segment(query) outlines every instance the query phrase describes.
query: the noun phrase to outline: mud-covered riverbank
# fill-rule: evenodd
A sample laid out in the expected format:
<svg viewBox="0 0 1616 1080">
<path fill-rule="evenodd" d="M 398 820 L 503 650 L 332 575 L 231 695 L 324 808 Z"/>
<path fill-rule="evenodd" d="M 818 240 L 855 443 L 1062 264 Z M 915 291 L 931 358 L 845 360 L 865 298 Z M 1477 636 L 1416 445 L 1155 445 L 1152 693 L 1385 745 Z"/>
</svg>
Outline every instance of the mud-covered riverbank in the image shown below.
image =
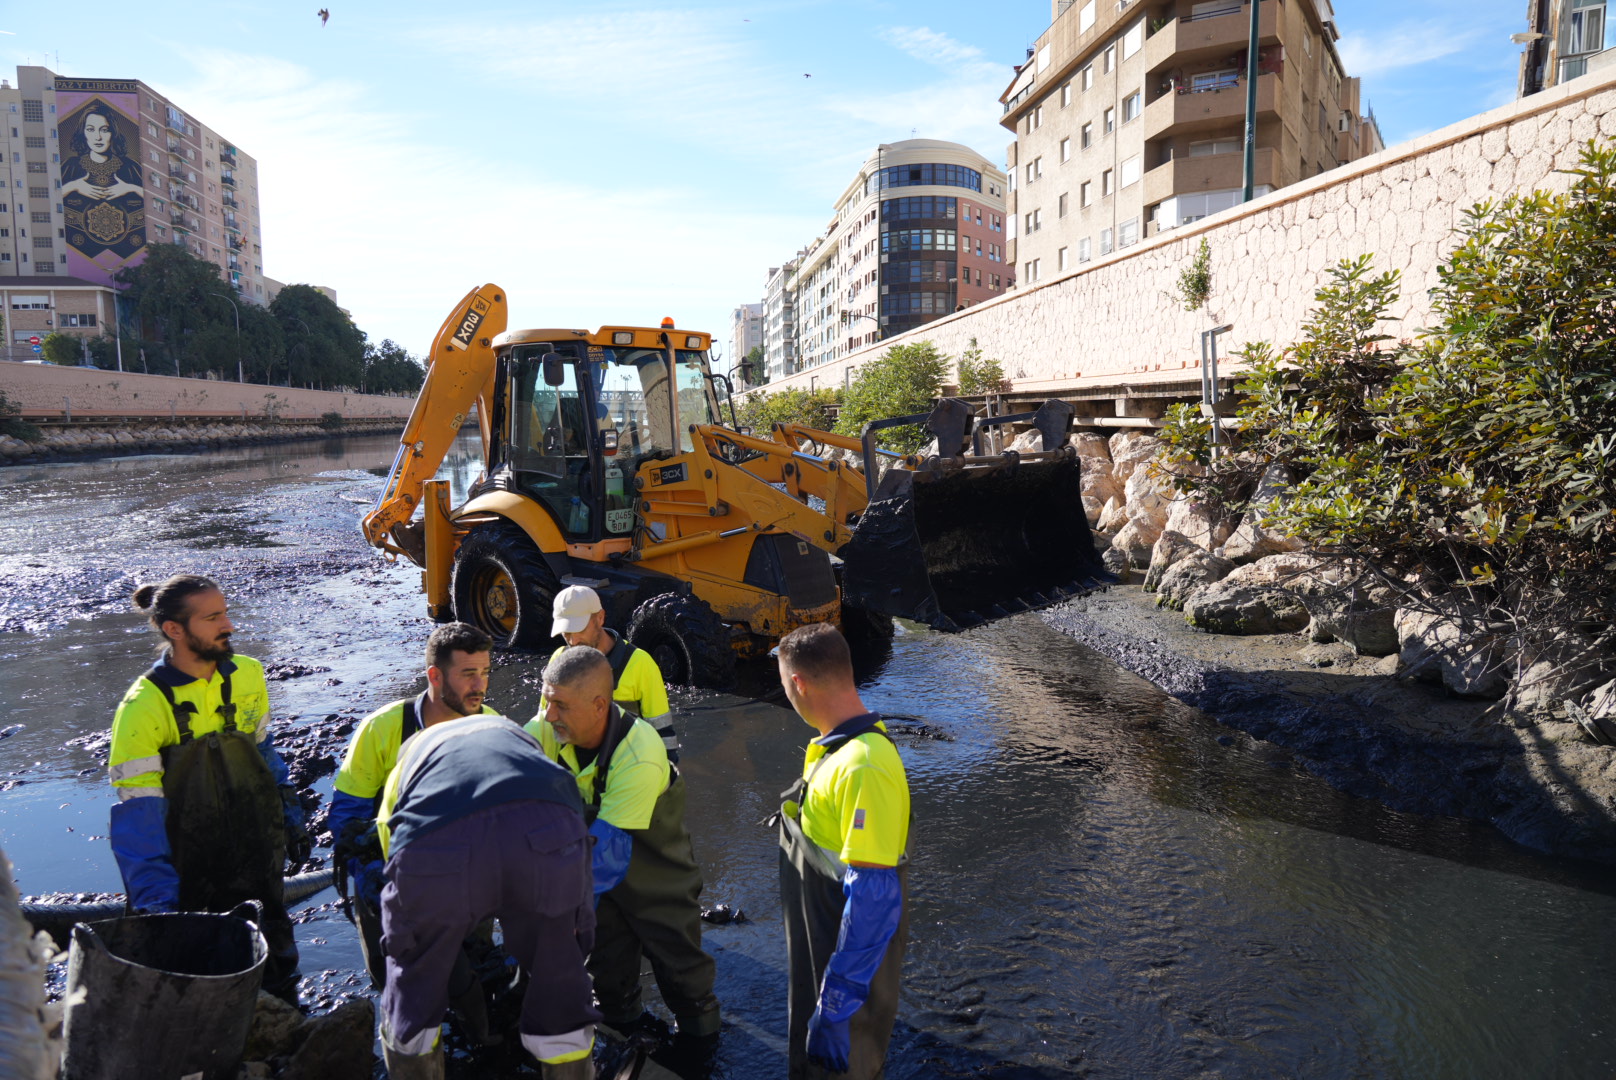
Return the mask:
<svg viewBox="0 0 1616 1080">
<path fill-rule="evenodd" d="M 28 440 L 0 432 L 0 465 L 23 465 L 149 453 L 197 453 L 231 447 L 263 446 L 297 441 L 395 433 L 403 426 L 397 418 L 333 418 L 317 421 L 256 418 L 197 420 L 131 420 L 119 423 L 93 422 L 43 425 Z"/>
<path fill-rule="evenodd" d="M 1546 853 L 1616 864 L 1616 750 L 1586 742 L 1575 723 L 1500 717 L 1494 703 L 1461 698 L 1396 674 L 1396 658 L 1357 657 L 1347 645 L 1311 645 L 1306 633 L 1240 636 L 1211 635 L 1188 626 L 1181 613 L 1163 608 L 1138 585 L 1122 585 L 1072 602 L 1044 614 L 1050 624 L 1224 724 L 1293 751 L 1301 765 L 1339 790 L 1409 812 L 1488 821 L 1515 842 Z"/>
</svg>

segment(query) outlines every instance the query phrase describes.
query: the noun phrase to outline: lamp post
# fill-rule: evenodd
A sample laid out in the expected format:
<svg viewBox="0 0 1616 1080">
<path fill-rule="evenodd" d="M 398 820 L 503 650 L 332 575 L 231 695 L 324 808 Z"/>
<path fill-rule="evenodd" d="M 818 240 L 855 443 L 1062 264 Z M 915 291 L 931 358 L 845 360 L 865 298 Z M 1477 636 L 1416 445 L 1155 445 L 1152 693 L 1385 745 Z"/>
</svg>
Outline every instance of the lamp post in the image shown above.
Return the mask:
<svg viewBox="0 0 1616 1080">
<path fill-rule="evenodd" d="M 1260 21 L 1259 16 L 1260 0 L 1250 0 L 1250 15 L 1246 69 L 1246 90 L 1242 203 L 1254 198 L 1255 176 L 1256 122 L 1258 65 L 1258 46 L 1260 34 Z"/>
<path fill-rule="evenodd" d="M 231 304 L 234 313 L 238 356 L 238 383 L 244 382 L 240 335 L 239 314 L 239 309 L 235 301 L 225 294 L 214 292 L 210 294 L 225 299 Z"/>
</svg>

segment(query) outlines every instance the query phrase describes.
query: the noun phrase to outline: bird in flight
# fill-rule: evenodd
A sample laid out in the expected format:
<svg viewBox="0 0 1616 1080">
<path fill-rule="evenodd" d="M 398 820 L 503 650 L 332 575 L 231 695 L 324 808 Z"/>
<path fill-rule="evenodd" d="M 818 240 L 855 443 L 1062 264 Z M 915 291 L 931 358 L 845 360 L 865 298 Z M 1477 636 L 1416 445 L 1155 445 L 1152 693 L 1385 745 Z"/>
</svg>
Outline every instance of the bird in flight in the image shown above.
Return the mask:
<svg viewBox="0 0 1616 1080">
<path fill-rule="evenodd" d="M 321 20 L 322 26 L 323 28 L 325 26 L 329 18 L 329 10 L 326 8 L 322 8 L 317 13 Z"/>
<path fill-rule="evenodd" d="M 808 73 L 806 73 L 802 76 L 805 78 L 809 78 L 813 77 Z"/>
</svg>

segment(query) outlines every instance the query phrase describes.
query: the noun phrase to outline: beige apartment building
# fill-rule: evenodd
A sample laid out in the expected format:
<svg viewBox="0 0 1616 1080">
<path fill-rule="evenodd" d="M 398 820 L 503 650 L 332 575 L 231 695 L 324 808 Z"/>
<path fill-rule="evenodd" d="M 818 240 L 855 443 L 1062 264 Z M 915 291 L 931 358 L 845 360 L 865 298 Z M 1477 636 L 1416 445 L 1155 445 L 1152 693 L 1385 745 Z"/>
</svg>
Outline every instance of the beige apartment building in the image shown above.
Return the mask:
<svg viewBox="0 0 1616 1080">
<path fill-rule="evenodd" d="M 1003 95 L 1003 125 L 1016 134 L 1007 151 L 1012 249 L 1009 257 L 1024 286 L 1239 203 L 1243 195 L 1243 146 L 1250 8 L 1239 0 L 1174 0 L 1154 4 L 1137 0 L 1053 0 L 1053 23 L 1039 39 Z M 1336 49 L 1337 31 L 1329 0 L 1261 0 L 1259 15 L 1255 191 L 1258 196 L 1383 149 L 1376 122 L 1361 110 L 1359 80 L 1346 76 Z"/>
<path fill-rule="evenodd" d="M 783 286 L 792 293 L 797 347 L 794 366 L 783 362 L 781 374 L 820 365 L 951 312 L 1001 294 L 1011 285 L 1006 241 L 1005 174 L 985 157 L 965 145 L 937 140 L 914 139 L 878 146 L 839 196 L 826 230 L 796 257 L 796 267 Z"/>
<path fill-rule="evenodd" d="M 176 243 L 218 266 L 240 298 L 266 304 L 257 163 L 225 137 L 139 80 L 68 78 L 37 66 L 18 67 L 16 85 L 0 81 L 0 116 L 5 122 L 4 194 L 0 196 L 0 277 L 57 275 L 107 287 L 120 269 L 142 262 L 147 244 Z"/>
<path fill-rule="evenodd" d="M 1523 97 L 1593 72 L 1606 71 L 1616 66 L 1616 34 L 1607 29 L 1607 0 L 1530 0 L 1528 7 L 1528 31 L 1514 35 L 1512 40 L 1525 44 L 1517 96 Z"/>
</svg>

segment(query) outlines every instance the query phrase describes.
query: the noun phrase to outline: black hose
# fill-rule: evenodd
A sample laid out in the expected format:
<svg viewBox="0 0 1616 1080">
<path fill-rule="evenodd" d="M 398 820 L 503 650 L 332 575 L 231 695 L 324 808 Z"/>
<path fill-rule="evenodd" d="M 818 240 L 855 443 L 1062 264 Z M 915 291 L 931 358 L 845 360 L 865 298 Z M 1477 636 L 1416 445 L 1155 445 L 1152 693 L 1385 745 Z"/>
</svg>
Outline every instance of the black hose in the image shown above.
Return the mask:
<svg viewBox="0 0 1616 1080">
<path fill-rule="evenodd" d="M 18 905 L 22 914 L 35 929 L 47 931 L 60 947 L 66 948 L 73 924 L 121 917 L 127 908 L 122 898 L 115 900 L 77 904 L 23 902 Z M 289 905 L 302 901 L 322 891 L 333 884 L 333 870 L 328 868 L 304 873 L 285 878 L 283 885 L 284 902 Z"/>
</svg>

